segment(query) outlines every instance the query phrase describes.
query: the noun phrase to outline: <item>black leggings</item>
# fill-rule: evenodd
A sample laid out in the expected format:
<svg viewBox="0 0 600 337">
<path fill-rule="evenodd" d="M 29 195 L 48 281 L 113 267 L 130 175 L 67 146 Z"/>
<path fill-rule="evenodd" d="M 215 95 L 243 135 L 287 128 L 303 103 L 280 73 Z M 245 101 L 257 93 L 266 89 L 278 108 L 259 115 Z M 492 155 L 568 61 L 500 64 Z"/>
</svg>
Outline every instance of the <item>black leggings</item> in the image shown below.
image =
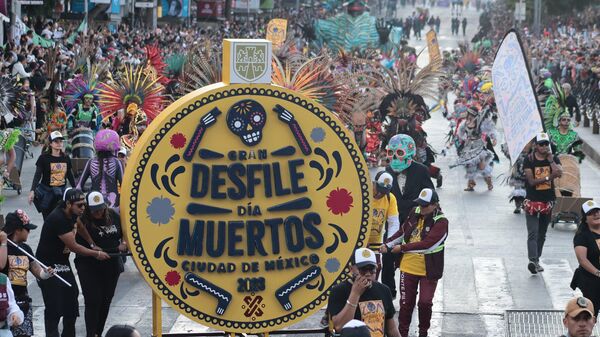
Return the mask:
<svg viewBox="0 0 600 337">
<path fill-rule="evenodd" d="M 71 272 L 58 274 L 70 283 L 73 287 L 69 287 L 55 277 L 52 277 L 46 280 L 38 281 L 42 294 L 45 307 L 44 312 L 45 333 L 47 337 L 75 337 L 75 325 L 79 310 L 78 296 L 79 292 L 74 276 Z M 59 335 L 58 326 L 61 316 L 63 319 L 63 333 Z"/>
<path fill-rule="evenodd" d="M 120 273 L 117 257 L 106 261 L 99 261 L 88 258 L 78 258 L 75 261 L 85 303 L 85 311 L 86 337 L 102 336 L 105 325 L 108 315 L 112 299 L 114 295 Z"/>
</svg>

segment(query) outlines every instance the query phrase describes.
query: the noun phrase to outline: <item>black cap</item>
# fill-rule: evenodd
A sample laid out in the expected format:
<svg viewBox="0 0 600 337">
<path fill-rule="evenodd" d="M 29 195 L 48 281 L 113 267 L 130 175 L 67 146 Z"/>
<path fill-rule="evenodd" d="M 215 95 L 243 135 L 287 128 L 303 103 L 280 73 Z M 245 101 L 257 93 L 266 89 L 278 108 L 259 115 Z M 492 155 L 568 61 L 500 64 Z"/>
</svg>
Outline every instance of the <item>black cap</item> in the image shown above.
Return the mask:
<svg viewBox="0 0 600 337">
<path fill-rule="evenodd" d="M 18 229 L 25 229 L 30 230 L 38 228 L 36 225 L 29 223 L 29 219 L 26 213 L 21 210 L 17 210 L 17 211 L 9 213 L 6 215 L 4 228 L 2 230 L 9 235 L 13 233 Z M 25 223 L 23 219 L 25 219 L 27 223 Z"/>
<path fill-rule="evenodd" d="M 83 200 L 85 199 L 85 195 L 82 191 L 78 189 L 68 188 L 65 192 L 63 197 L 63 201 L 68 202 L 73 202 Z"/>
</svg>

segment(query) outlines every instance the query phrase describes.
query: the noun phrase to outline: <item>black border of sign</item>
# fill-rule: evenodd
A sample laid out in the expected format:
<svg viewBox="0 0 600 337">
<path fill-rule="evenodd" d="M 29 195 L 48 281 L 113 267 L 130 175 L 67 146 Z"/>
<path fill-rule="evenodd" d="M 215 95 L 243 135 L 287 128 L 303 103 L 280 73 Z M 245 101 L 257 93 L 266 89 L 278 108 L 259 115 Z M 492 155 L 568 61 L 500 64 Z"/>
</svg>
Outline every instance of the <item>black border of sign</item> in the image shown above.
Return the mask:
<svg viewBox="0 0 600 337">
<path fill-rule="evenodd" d="M 157 132 L 141 154 L 132 185 L 129 201 L 130 230 L 134 239 L 135 252 L 141 263 L 145 272 L 162 294 L 174 305 L 185 311 L 187 317 L 194 317 L 211 325 L 223 327 L 225 331 L 240 331 L 240 329 L 252 330 L 256 332 L 265 332 L 273 329 L 274 325 L 280 325 L 295 320 L 313 310 L 320 304 L 326 300 L 329 289 L 345 279 L 350 270 L 349 265 L 353 254 L 349 254 L 348 258 L 335 281 L 310 303 L 287 314 L 271 320 L 248 322 L 241 322 L 226 320 L 201 312 L 189 306 L 171 291 L 156 274 L 149 262 L 139 240 L 137 204 L 140 182 L 149 159 L 154 150 L 163 137 L 179 122 L 189 114 L 207 104 L 226 98 L 244 95 L 265 96 L 284 100 L 297 105 L 304 109 L 309 111 L 328 125 L 342 141 L 352 158 L 359 177 L 361 187 L 362 213 L 359 238 L 354 247 L 353 251 L 362 246 L 361 242 L 365 240 L 368 227 L 370 210 L 369 185 L 370 180 L 362 169 L 361 157 L 362 153 L 356 150 L 346 132 L 338 123 L 331 113 L 327 114 L 314 104 L 297 96 L 275 89 L 240 87 L 223 90 L 199 99 L 177 113 Z"/>
<path fill-rule="evenodd" d="M 522 41 L 519 33 L 515 28 L 511 28 L 504 36 L 497 49 L 494 56 L 494 63 L 495 63 L 498 51 L 504 42 L 507 36 L 511 33 L 515 33 L 520 49 L 527 71 L 530 83 L 530 87 L 533 93 L 541 120 L 542 124 L 542 128 L 545 133 L 547 131 L 545 127 L 544 120 L 544 116 L 540 106 L 539 101 L 537 94 L 535 90 L 535 86 L 531 75 L 531 71 L 529 65 L 528 60 L 524 52 L 523 47 Z"/>
</svg>

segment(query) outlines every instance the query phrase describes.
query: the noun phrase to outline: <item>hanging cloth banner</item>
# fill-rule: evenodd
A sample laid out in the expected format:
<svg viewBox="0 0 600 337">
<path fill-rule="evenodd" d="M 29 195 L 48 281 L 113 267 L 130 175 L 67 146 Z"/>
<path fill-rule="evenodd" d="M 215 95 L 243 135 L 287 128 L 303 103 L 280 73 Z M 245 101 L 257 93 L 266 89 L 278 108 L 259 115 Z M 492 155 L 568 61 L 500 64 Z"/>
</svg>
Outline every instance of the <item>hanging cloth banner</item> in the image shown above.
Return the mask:
<svg viewBox="0 0 600 337">
<path fill-rule="evenodd" d="M 79 33 L 86 31 L 87 27 L 87 15 L 86 15 L 83 20 L 82 22 L 78 27 L 76 31 L 71 34 L 67 40 L 67 43 L 72 44 L 74 44 L 77 37 Z"/>
<path fill-rule="evenodd" d="M 527 64 L 520 39 L 516 31 L 511 29 L 505 36 L 496 54 L 492 69 L 493 90 L 498 111 L 498 115 L 503 127 L 512 163 L 516 160 L 527 144 L 540 132 L 544 130 L 541 113 L 530 72 Z"/>
<path fill-rule="evenodd" d="M 441 55 L 439 47 L 439 45 L 436 33 L 434 30 L 430 30 L 426 35 L 430 64 L 431 63 L 435 61 L 441 61 Z"/>
<path fill-rule="evenodd" d="M 272 42 L 273 47 L 278 47 L 282 45 L 286 40 L 287 28 L 287 19 L 273 19 L 268 22 L 267 30 L 266 39 Z"/>
</svg>

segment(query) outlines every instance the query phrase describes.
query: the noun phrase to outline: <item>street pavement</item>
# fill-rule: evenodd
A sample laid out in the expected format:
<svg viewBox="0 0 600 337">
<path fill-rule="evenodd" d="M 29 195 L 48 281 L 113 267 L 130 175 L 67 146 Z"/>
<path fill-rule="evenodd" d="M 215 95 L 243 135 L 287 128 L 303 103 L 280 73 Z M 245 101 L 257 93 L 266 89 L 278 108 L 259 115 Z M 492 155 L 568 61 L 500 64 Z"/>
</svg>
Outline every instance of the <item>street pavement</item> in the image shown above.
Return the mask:
<svg viewBox="0 0 600 337">
<path fill-rule="evenodd" d="M 439 283 L 434 300 L 434 311 L 430 336 L 459 337 L 505 336 L 505 310 L 511 309 L 562 310 L 566 302 L 574 293 L 569 287 L 570 280 L 577 263 L 572 247 L 573 227 L 561 226 L 549 230 L 544 252 L 541 262 L 547 271 L 533 276 L 527 270 L 525 216 L 512 214 L 513 206 L 508 203 L 509 187 L 501 183 L 509 171 L 509 161 L 503 157 L 494 169 L 494 190 L 489 192 L 481 179 L 473 192 L 463 192 L 466 182 L 463 168 L 448 169 L 457 156 L 450 150 L 447 156 L 438 155 L 437 164 L 443 169 L 444 185 L 439 191 L 442 207 L 450 222 L 449 236 L 446 245 L 446 261 L 444 277 Z M 119 282 L 106 327 L 116 324 L 129 324 L 137 327 L 143 336 L 150 336 L 152 327 L 151 302 L 151 291 L 140 276 L 134 264 L 129 260 Z M 6 201 L 2 206 L 3 214 L 21 207 L 28 212 L 35 224 L 42 225 L 41 216 L 26 201 L 39 149 L 34 149 L 35 158 L 25 160 L 22 176 L 24 191 L 20 196 L 14 191 L 5 191 Z M 163 304 L 163 332 L 200 332 L 208 329 L 191 322 Z M 595 197 L 600 189 L 600 166 L 585 160 L 581 166 L 582 196 Z M 447 123 L 439 113 L 434 113 L 431 119 L 425 123 L 430 142 L 439 152 L 444 148 L 445 136 L 448 130 Z M 442 49 L 453 49 L 465 38 L 450 36 L 450 9 L 434 8 L 431 13 L 441 16 L 442 24 L 439 39 Z M 33 300 L 35 336 L 43 336 L 43 305 L 40 290 L 31 274 L 29 290 Z M 474 9 L 466 9 L 463 13 L 468 18 L 467 37 L 476 33 L 478 14 Z M 83 299 L 80 295 L 80 317 L 77 322 L 77 336 L 85 336 L 85 325 L 83 317 Z M 295 327 L 316 327 L 323 314 L 319 313 L 299 323 Z M 40 228 L 31 232 L 29 243 L 35 249 L 39 240 Z M 399 16 L 404 17 L 412 12 L 413 7 L 399 8 Z M 425 41 L 410 41 L 417 48 L 425 46 Z M 416 336 L 416 314 L 413 321 L 412 334 Z"/>
</svg>

